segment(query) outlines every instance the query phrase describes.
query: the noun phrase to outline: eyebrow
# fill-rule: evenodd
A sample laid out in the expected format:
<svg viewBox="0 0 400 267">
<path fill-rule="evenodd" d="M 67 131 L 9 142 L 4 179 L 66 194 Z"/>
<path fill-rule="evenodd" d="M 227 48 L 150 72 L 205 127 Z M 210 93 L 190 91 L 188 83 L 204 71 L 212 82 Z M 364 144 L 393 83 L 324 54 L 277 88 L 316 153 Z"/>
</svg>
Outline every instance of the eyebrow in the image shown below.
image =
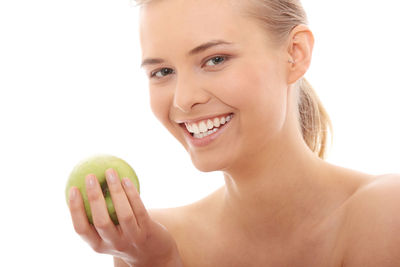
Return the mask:
<svg viewBox="0 0 400 267">
<path fill-rule="evenodd" d="M 194 48 L 188 52 L 187 56 L 192 56 L 196 54 L 198 54 L 212 47 L 220 45 L 230 45 L 233 43 L 222 40 L 211 40 L 211 41 L 204 43 Z M 165 62 L 164 61 L 164 60 L 160 58 L 146 58 L 141 64 L 141 68 L 142 68 L 147 65 L 157 64 Z"/>
</svg>

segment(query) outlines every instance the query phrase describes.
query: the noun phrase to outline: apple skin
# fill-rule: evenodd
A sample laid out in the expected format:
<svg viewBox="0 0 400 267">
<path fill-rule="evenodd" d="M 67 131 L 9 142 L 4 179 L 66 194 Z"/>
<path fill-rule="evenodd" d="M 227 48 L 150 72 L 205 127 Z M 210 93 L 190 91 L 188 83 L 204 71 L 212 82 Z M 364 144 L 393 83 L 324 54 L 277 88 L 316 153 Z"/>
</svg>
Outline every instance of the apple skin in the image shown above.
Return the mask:
<svg viewBox="0 0 400 267">
<path fill-rule="evenodd" d="M 65 191 L 67 203 L 69 206 L 69 192 L 72 186 L 76 186 L 80 190 L 84 203 L 85 210 L 90 224 L 93 224 L 93 220 L 87 194 L 86 193 L 85 177 L 89 174 L 94 174 L 98 180 L 103 192 L 109 214 L 111 219 L 115 225 L 119 224 L 116 213 L 106 181 L 105 171 L 109 168 L 113 168 L 118 174 L 119 179 L 127 177 L 129 178 L 140 193 L 139 181 L 135 172 L 129 164 L 120 158 L 111 155 L 99 154 L 87 158 L 79 162 L 73 169 L 69 176 Z"/>
</svg>

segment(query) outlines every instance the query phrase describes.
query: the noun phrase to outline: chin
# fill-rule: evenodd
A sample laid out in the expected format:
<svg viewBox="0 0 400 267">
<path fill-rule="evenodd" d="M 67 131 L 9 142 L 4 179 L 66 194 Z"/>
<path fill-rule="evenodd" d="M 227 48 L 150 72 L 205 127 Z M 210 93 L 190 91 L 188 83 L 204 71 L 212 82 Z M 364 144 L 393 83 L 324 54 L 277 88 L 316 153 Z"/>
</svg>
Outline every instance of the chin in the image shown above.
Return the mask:
<svg viewBox="0 0 400 267">
<path fill-rule="evenodd" d="M 192 154 L 191 157 L 192 162 L 196 169 L 197 169 L 202 172 L 205 172 L 220 171 L 226 168 L 226 164 L 224 161 L 216 160 L 218 161 L 215 160 L 211 157 L 194 157 Z"/>
</svg>

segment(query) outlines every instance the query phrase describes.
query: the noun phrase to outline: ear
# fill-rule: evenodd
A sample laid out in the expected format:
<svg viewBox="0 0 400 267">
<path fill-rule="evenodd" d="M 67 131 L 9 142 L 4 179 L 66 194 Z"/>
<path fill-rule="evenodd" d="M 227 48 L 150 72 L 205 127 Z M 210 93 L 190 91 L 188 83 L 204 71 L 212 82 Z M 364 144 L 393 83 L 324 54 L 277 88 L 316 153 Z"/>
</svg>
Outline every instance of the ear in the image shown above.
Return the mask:
<svg viewBox="0 0 400 267">
<path fill-rule="evenodd" d="M 294 62 L 287 62 L 288 66 L 288 74 L 287 79 L 288 84 L 292 84 L 301 78 L 305 74 L 309 67 L 311 62 L 312 53 L 314 44 L 314 37 L 311 31 L 307 25 L 301 24 L 295 27 L 291 32 L 288 41 L 288 45 L 287 49 L 288 55 L 288 59 Z"/>
</svg>

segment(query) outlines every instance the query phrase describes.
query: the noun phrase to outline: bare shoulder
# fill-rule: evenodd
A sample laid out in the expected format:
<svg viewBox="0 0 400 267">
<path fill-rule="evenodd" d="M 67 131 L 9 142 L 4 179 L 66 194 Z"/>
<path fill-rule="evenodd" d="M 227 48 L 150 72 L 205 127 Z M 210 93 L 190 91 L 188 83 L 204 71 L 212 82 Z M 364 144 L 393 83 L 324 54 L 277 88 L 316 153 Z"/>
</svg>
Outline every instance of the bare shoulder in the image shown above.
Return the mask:
<svg viewBox="0 0 400 267">
<path fill-rule="evenodd" d="M 172 231 L 173 229 L 177 228 L 179 221 L 181 220 L 182 212 L 183 207 L 175 207 L 173 208 L 165 208 L 149 209 L 148 212 L 151 218 L 156 221 L 165 226 L 168 230 Z"/>
<path fill-rule="evenodd" d="M 344 230 L 346 238 L 346 252 L 344 256 L 344 266 L 359 267 L 375 266 L 388 267 L 400 266 L 400 174 L 386 174 L 375 178 L 366 184 L 359 188 L 348 203 Z"/>
</svg>

